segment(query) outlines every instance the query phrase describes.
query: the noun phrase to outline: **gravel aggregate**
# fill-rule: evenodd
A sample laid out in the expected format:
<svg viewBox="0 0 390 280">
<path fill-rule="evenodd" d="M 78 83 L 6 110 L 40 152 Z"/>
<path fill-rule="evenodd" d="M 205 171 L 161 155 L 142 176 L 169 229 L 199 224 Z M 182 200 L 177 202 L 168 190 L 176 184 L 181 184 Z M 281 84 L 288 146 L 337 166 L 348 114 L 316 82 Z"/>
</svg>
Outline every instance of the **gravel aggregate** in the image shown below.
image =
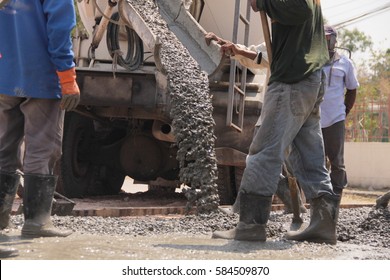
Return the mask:
<svg viewBox="0 0 390 280">
<path fill-rule="evenodd" d="M 170 115 L 178 149 L 177 156 L 180 166 L 180 181 L 190 187 L 184 190 L 188 199 L 188 209 L 195 205 L 198 211 L 206 213 L 215 210 L 218 206 L 219 200 L 217 186 L 217 162 L 215 152 L 215 140 L 214 129 L 215 123 L 212 115 L 213 109 L 207 74 L 201 70 L 198 64 L 179 40 L 169 29 L 166 22 L 159 13 L 157 5 L 151 0 L 126 0 L 142 17 L 148 27 L 159 40 L 161 44 L 159 56 L 167 76 L 169 93 L 171 101 Z"/>
<path fill-rule="evenodd" d="M 97 235 L 121 235 L 144 236 L 175 234 L 204 235 L 211 235 L 211 232 L 217 230 L 227 230 L 232 228 L 238 223 L 238 215 L 229 216 L 221 212 L 215 212 L 208 214 L 189 215 L 177 216 L 114 217 L 105 218 L 96 216 L 81 217 L 67 216 L 52 216 L 53 224 L 58 227 L 71 229 L 75 232 Z M 389 208 L 383 209 L 378 209 L 367 207 L 360 208 L 340 209 L 339 221 L 337 226 L 338 238 L 339 243 L 362 245 L 380 248 L 385 248 L 390 249 L 390 213 Z M 283 211 L 273 211 L 267 224 L 268 240 L 282 240 L 285 233 L 292 218 L 291 214 L 284 214 Z M 23 224 L 23 215 L 16 215 L 11 217 L 12 222 L 20 229 Z M 309 215 L 304 213 L 304 218 L 305 222 L 309 222 Z"/>
</svg>

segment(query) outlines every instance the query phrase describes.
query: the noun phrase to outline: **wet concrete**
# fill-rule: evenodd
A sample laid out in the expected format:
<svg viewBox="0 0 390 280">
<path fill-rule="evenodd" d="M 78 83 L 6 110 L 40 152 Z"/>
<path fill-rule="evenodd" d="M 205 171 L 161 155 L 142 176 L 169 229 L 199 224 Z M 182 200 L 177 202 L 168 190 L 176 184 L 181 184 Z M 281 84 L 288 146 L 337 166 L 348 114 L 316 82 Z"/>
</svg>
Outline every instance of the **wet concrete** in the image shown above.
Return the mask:
<svg viewBox="0 0 390 280">
<path fill-rule="evenodd" d="M 169 28 L 166 22 L 162 17 L 155 2 L 151 0 L 126 0 L 141 16 L 154 36 L 158 37 L 162 45 L 159 53 L 159 57 L 166 73 L 170 100 L 170 109 L 169 113 L 172 120 L 172 125 L 178 149 L 176 157 L 179 163 L 180 169 L 179 176 L 182 183 L 190 187 L 184 190 L 188 199 L 188 209 L 196 206 L 198 211 L 206 213 L 217 209 L 219 200 L 217 186 L 217 163 L 215 151 L 215 137 L 214 132 L 215 122 L 212 115 L 213 109 L 207 74 L 201 70 L 198 64 L 183 45 Z"/>
<path fill-rule="evenodd" d="M 56 227 L 72 229 L 74 233 L 66 238 L 53 238 L 21 239 L 20 232 L 23 222 L 23 215 L 12 215 L 11 220 L 16 228 L 0 231 L 0 246 L 13 247 L 19 249 L 19 256 L 10 259 L 19 260 L 132 260 L 155 259 L 244 259 L 294 260 L 309 259 L 336 259 L 353 260 L 357 259 L 390 260 L 390 209 L 374 210 L 375 200 L 381 193 L 355 190 L 351 188 L 346 190 L 343 197 L 338 226 L 338 243 L 334 246 L 329 245 L 292 242 L 282 239 L 291 221 L 291 214 L 287 215 L 280 209 L 272 211 L 268 227 L 268 242 L 246 242 L 211 239 L 212 230 L 227 230 L 236 225 L 238 215 L 228 216 L 220 214 L 202 216 L 177 214 L 134 216 L 112 217 L 96 216 L 75 217 L 71 216 L 59 217 L 53 215 L 52 220 Z M 166 196 L 159 194 L 157 198 L 142 192 L 148 189 L 143 185 L 135 184 L 128 178 L 122 188 L 127 194 L 118 195 L 116 199 L 107 201 L 94 198 L 93 209 L 110 209 L 110 207 L 141 206 L 172 206 L 185 208 L 185 200 L 178 194 Z M 88 200 L 77 205 L 78 208 L 86 207 Z M 306 213 L 304 217 L 307 221 L 310 213 Z M 372 205 L 366 208 L 361 205 Z M 129 195 L 135 195 L 138 200 Z M 18 208 L 15 202 L 14 209 Z"/>
<path fill-rule="evenodd" d="M 1 231 L 0 238 L 0 246 L 12 247 L 19 250 L 19 255 L 9 259 L 38 260 L 119 260 L 123 259 L 134 260 L 151 259 L 155 260 L 176 259 L 233 259 L 308 260 L 318 259 L 325 260 L 359 260 L 363 259 L 376 260 L 390 260 L 390 214 L 389 209 L 375 209 L 371 207 L 341 209 L 337 228 L 338 236 L 337 245 L 329 245 L 290 241 L 284 239 L 284 235 L 288 229 L 292 218 L 291 214 L 286 215 L 281 211 L 272 211 L 267 226 L 267 242 L 257 242 L 230 241 L 210 238 L 214 230 L 228 230 L 237 224 L 238 216 L 219 213 L 208 215 L 175 215 L 132 217 L 91 217 L 53 216 L 52 220 L 55 227 L 72 229 L 74 233 L 66 238 L 49 238 L 23 239 L 20 235 L 23 219 L 22 215 L 12 215 L 11 220 L 15 227 Z M 303 216 L 305 222 L 310 221 L 307 214 Z"/>
<path fill-rule="evenodd" d="M 175 234 L 152 236 L 147 237 L 126 235 L 122 236 L 103 236 L 75 233 L 66 238 L 53 238 L 21 239 L 18 231 L 13 231 L 4 236 L 0 236 L 0 242 L 4 245 L 11 246 L 19 250 L 19 256 L 10 259 L 17 260 L 140 260 L 162 260 L 179 259 L 183 260 L 206 259 L 218 260 L 223 259 L 237 259 L 289 260 L 303 260 L 308 259 L 329 260 L 345 259 L 349 260 L 360 259 L 388 259 L 390 255 L 390 249 L 380 249 L 362 245 L 346 244 L 340 243 L 336 246 L 304 243 L 294 243 L 275 239 L 262 242 L 229 241 L 217 239 L 211 239 L 209 235 L 197 235 Z"/>
</svg>

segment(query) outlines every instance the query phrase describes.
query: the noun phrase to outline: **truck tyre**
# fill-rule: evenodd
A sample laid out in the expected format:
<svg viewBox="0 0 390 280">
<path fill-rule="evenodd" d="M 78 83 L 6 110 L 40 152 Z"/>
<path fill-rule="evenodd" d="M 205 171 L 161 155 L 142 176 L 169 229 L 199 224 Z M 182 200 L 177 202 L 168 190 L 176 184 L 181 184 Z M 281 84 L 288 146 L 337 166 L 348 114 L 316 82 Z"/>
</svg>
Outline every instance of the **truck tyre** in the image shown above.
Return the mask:
<svg viewBox="0 0 390 280">
<path fill-rule="evenodd" d="M 118 194 L 123 184 L 125 177 L 120 171 L 108 166 L 95 164 L 89 160 L 89 156 L 92 152 L 96 137 L 94 129 L 93 120 L 82 116 L 74 112 L 66 113 L 64 129 L 63 146 L 63 154 L 61 160 L 61 188 L 65 196 L 72 198 L 81 198 L 86 196 L 99 195 L 105 195 Z"/>
</svg>

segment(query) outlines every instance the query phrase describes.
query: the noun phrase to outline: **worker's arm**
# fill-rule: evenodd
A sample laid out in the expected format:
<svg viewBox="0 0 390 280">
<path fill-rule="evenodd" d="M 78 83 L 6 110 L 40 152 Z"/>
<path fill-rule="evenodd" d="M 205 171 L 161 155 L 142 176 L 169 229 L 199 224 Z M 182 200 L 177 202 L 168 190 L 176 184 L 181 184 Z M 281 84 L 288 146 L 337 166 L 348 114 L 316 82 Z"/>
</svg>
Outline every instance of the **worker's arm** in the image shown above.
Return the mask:
<svg viewBox="0 0 390 280">
<path fill-rule="evenodd" d="M 359 88 L 359 83 L 357 79 L 357 75 L 356 70 L 353 63 L 348 57 L 345 61 L 348 63 L 349 67 L 345 77 L 345 85 L 346 91 L 344 99 L 344 103 L 346 108 L 346 115 L 348 115 L 350 111 L 353 107 L 356 99 L 357 91 L 358 86 Z"/>
<path fill-rule="evenodd" d="M 236 57 L 241 56 L 248 59 L 253 60 L 258 56 L 258 53 L 256 51 L 243 47 L 240 46 L 236 44 L 230 42 L 221 46 L 221 50 L 224 54 L 228 56 L 232 56 Z M 260 60 L 259 63 L 261 62 Z"/>
<path fill-rule="evenodd" d="M 227 56 L 238 61 L 242 66 L 253 69 L 269 68 L 268 57 L 266 52 L 266 48 L 264 43 L 258 46 L 252 45 L 248 47 L 240 44 L 235 44 L 218 36 L 212 32 L 208 32 L 205 36 L 206 43 L 208 45 L 213 41 L 217 42 L 221 47 L 221 51 Z"/>
<path fill-rule="evenodd" d="M 211 41 L 216 41 L 217 44 L 222 45 L 223 45 L 229 42 L 229 41 L 222 38 L 218 36 L 214 33 L 212 32 L 208 32 L 205 36 L 206 44 L 209 45 L 210 45 Z"/>
<path fill-rule="evenodd" d="M 52 61 L 56 68 L 62 94 L 61 108 L 68 111 L 75 109 L 79 102 L 80 98 L 80 92 L 76 80 L 75 64 L 73 60 L 74 56 L 72 49 L 71 32 L 76 23 L 74 4 L 72 0 L 62 0 L 60 1 L 44 1 L 42 7 L 47 19 L 46 29 L 47 27 L 48 49 Z"/>
<path fill-rule="evenodd" d="M 226 44 L 220 47 L 225 54 L 230 56 L 230 58 L 234 59 L 239 62 L 243 66 L 252 69 L 261 69 L 269 67 L 268 58 L 265 45 L 264 43 L 256 46 L 252 45 L 248 47 L 239 44 L 235 44 L 229 43 L 231 44 Z"/>
<path fill-rule="evenodd" d="M 42 7 L 47 19 L 46 27 L 47 33 L 45 34 L 48 39 L 48 52 L 50 53 L 51 59 L 57 70 L 61 72 L 69 69 L 75 66 L 75 64 L 73 60 L 74 56 L 72 49 L 71 32 L 76 23 L 76 19 L 73 1 L 71 0 L 63 0 L 59 1 L 43 1 Z"/>
<path fill-rule="evenodd" d="M 357 89 L 351 89 L 353 90 L 347 89 L 346 91 L 344 103 L 346 108 L 346 115 L 348 115 L 350 111 L 353 107 L 356 99 Z"/>
</svg>

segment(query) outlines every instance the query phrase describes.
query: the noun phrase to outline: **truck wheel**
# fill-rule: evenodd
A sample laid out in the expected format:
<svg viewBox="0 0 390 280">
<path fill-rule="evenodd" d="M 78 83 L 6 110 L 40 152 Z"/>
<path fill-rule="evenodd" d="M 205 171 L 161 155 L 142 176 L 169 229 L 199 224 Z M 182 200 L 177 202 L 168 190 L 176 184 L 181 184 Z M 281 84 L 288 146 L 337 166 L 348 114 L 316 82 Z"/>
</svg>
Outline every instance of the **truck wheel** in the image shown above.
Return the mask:
<svg viewBox="0 0 390 280">
<path fill-rule="evenodd" d="M 77 197 L 80 198 L 88 194 L 88 186 L 91 181 L 93 173 L 93 168 L 87 156 L 82 156 L 87 154 L 90 148 L 94 133 L 93 125 L 93 121 L 74 112 L 66 113 L 64 126 L 63 149 L 63 154 L 61 160 L 61 170 L 62 188 L 65 195 L 71 198 Z"/>
<path fill-rule="evenodd" d="M 93 120 L 82 116 L 74 112 L 66 113 L 65 121 L 63 143 L 63 154 L 61 160 L 61 189 L 65 196 L 72 198 L 81 198 L 86 196 L 101 195 L 107 195 L 118 194 L 122 187 L 125 177 L 123 173 L 109 166 L 95 164 L 91 161 L 90 157 L 93 152 L 93 147 L 97 145 L 96 136 L 94 129 Z"/>
<path fill-rule="evenodd" d="M 95 170 L 95 174 L 92 178 L 92 183 L 88 189 L 88 195 L 92 196 L 95 195 L 115 195 L 119 193 L 123 185 L 126 175 L 119 171 L 115 169 L 108 166 L 94 166 Z"/>
<path fill-rule="evenodd" d="M 220 200 L 220 205 L 232 205 L 236 198 L 240 184 L 244 168 L 240 167 L 230 166 L 226 166 L 218 165 L 218 178 L 217 182 L 218 188 L 218 192 Z"/>
</svg>

